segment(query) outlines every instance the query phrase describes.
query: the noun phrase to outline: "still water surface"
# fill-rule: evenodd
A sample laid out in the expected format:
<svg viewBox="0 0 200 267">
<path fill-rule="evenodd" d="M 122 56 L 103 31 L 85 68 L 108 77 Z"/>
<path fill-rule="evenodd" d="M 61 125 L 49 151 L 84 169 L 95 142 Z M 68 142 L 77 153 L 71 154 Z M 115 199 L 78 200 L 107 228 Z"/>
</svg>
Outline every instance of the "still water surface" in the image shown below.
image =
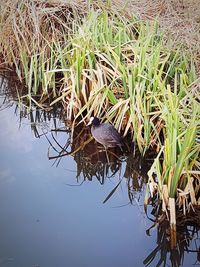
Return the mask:
<svg viewBox="0 0 200 267">
<path fill-rule="evenodd" d="M 136 267 L 145 266 L 144 261 L 157 247 L 155 257 L 148 266 L 172 266 L 170 259 L 170 252 L 166 254 L 166 264 L 160 263 L 161 251 L 157 242 L 157 231 L 155 227 L 151 232 L 151 236 L 146 235 L 146 231 L 153 223 L 147 219 L 143 209 L 143 191 L 136 193 L 132 206 L 128 196 L 126 179 L 123 179 L 120 185 L 110 199 L 103 205 L 103 201 L 117 184 L 126 169 L 122 164 L 121 173 L 117 172 L 111 179 L 107 178 L 102 186 L 94 176 L 92 181 L 83 181 L 83 173 L 78 173 L 79 179 L 77 184 L 77 164 L 72 156 L 65 156 L 57 167 L 47 157 L 49 143 L 44 135 L 40 138 L 35 138 L 29 120 L 25 118 L 20 122 L 19 117 L 14 113 L 14 106 L 0 111 L 0 223 L 0 267 L 122 267 Z M 185 252 L 183 261 L 181 266 L 193 266 L 200 263 L 196 261 L 197 254 Z M 45 125 L 37 126 L 45 129 L 53 127 L 52 120 Z M 190 244 L 190 250 L 196 250 L 195 243 L 200 240 L 196 236 L 195 241 Z M 59 127 L 64 126 L 61 122 L 57 121 Z M 51 133 L 47 133 L 47 137 L 51 137 Z"/>
</svg>

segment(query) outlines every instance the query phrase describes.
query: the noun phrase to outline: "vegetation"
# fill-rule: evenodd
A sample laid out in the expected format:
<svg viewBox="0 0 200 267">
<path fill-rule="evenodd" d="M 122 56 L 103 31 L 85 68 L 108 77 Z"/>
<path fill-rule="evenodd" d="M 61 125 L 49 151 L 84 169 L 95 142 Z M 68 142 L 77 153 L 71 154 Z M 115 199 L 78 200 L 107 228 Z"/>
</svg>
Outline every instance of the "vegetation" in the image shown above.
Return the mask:
<svg viewBox="0 0 200 267">
<path fill-rule="evenodd" d="M 149 184 L 148 189 L 151 196 L 155 195 L 162 200 L 165 212 L 170 204 L 169 199 L 176 199 L 179 206 L 183 208 L 184 213 L 195 205 L 200 204 L 199 191 L 199 177 L 200 173 L 199 150 L 200 127 L 199 122 L 200 111 L 199 102 L 199 83 L 193 57 L 185 52 L 180 47 L 175 50 L 166 46 L 157 21 L 141 21 L 134 17 L 110 9 L 109 3 L 104 7 L 94 1 L 88 5 L 84 1 L 81 6 L 73 4 L 53 4 L 37 1 L 25 1 L 7 2 L 0 7 L 0 30 L 1 34 L 0 47 L 3 66 L 14 68 L 21 82 L 25 83 L 27 90 L 25 95 L 20 96 L 20 100 L 27 99 L 30 107 L 33 103 L 40 107 L 45 108 L 45 99 L 52 98 L 51 107 L 60 101 L 63 105 L 69 120 L 86 122 L 92 114 L 112 122 L 115 126 L 125 136 L 130 133 L 133 142 L 137 142 L 140 152 L 144 155 L 149 148 L 153 149 L 158 153 L 149 172 Z"/>
</svg>

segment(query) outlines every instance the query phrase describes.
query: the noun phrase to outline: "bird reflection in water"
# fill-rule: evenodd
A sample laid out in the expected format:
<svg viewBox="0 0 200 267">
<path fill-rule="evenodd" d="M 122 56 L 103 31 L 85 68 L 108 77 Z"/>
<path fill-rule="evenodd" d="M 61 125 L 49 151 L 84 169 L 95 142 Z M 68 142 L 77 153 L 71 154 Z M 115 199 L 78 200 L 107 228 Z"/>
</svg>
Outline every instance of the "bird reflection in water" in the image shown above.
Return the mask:
<svg viewBox="0 0 200 267">
<path fill-rule="evenodd" d="M 122 151 L 119 147 L 110 148 L 106 151 L 102 150 L 102 146 L 97 143 L 91 136 L 90 129 L 79 124 L 72 130 L 68 126 L 66 131 L 68 136 L 67 141 L 63 144 L 59 143 L 59 133 L 64 133 L 59 129 L 51 131 L 51 140 L 48 138 L 50 146 L 49 153 L 49 159 L 55 160 L 54 164 L 59 164 L 62 158 L 68 155 L 73 156 L 77 166 L 77 180 L 79 183 L 87 180 L 91 181 L 95 178 L 102 184 L 104 184 L 105 180 L 116 177 L 120 180 L 122 179 L 126 179 L 129 199 L 132 204 L 132 202 L 136 193 L 141 191 L 147 180 L 147 171 L 149 170 L 152 159 L 152 155 L 148 157 L 148 153 L 145 158 L 141 157 L 140 153 L 131 141 L 132 140 L 124 139 L 128 143 L 126 151 Z"/>
</svg>

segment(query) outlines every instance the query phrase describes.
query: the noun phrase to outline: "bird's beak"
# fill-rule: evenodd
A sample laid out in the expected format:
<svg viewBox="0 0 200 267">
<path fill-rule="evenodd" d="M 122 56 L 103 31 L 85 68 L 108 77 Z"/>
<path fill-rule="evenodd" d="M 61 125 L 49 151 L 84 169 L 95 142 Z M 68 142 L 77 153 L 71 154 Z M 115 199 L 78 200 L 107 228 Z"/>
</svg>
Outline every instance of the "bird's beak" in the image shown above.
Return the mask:
<svg viewBox="0 0 200 267">
<path fill-rule="evenodd" d="M 87 126 L 91 125 L 94 118 L 92 117 L 91 117 L 87 125 Z"/>
</svg>

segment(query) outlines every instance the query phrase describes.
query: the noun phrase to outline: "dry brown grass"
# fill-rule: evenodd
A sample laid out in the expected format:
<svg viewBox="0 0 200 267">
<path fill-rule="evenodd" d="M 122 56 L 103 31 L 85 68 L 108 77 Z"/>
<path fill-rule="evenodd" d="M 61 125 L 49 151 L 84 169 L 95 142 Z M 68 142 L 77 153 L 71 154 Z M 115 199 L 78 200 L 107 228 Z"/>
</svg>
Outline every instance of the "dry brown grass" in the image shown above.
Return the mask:
<svg viewBox="0 0 200 267">
<path fill-rule="evenodd" d="M 55 6 L 55 8 L 58 4 L 65 6 L 67 5 L 72 6 L 77 9 L 79 13 L 83 12 L 87 12 L 90 1 L 99 5 L 104 5 L 105 2 L 110 2 L 110 5 L 107 6 L 111 8 L 122 11 L 124 15 L 134 15 L 142 20 L 148 20 L 157 19 L 159 23 L 160 30 L 165 33 L 166 44 L 169 46 L 175 47 L 181 44 L 183 49 L 187 50 L 190 52 L 192 52 L 195 58 L 197 67 L 197 71 L 200 75 L 200 4 L 199 0 L 130 0 L 120 0 L 102 1 L 74 0 L 76 1 L 68 0 L 49 0 L 48 3 Z M 36 2 L 45 4 L 48 1 L 39 0 L 34 2 Z"/>
<path fill-rule="evenodd" d="M 137 0 L 127 0 L 125 5 L 124 0 L 113 0 L 111 4 L 121 10 L 124 6 L 124 12 L 131 15 L 134 14 L 138 17 L 143 20 L 150 20 L 157 19 L 159 23 L 160 29 L 165 35 L 166 45 L 172 47 L 176 48 L 177 46 L 181 45 L 183 49 L 188 51 L 193 54 L 194 59 L 196 63 L 196 70 L 199 77 L 200 75 L 200 4 L 199 0 Z"/>
<path fill-rule="evenodd" d="M 84 13 L 88 11 L 89 2 L 98 5 L 104 5 L 105 2 L 110 2 L 109 8 L 120 10 L 123 10 L 125 15 L 134 15 L 143 20 L 156 19 L 159 21 L 160 29 L 165 32 L 165 34 L 168 44 L 175 43 L 180 43 L 186 48 L 195 51 L 199 52 L 200 48 L 200 5 L 199 0 L 130 0 L 125 1 L 123 0 L 99 1 L 77 0 L 74 1 L 70 0 L 51 0 L 47 1 L 43 0 L 33 0 L 33 2 L 46 7 L 50 3 L 50 9 L 55 12 L 56 7 L 59 11 L 61 7 L 71 6 L 79 12 L 77 13 Z M 20 1 L 17 0 L 11 1 L 8 0 L 1 4 L 3 10 L 3 5 L 7 6 L 8 4 L 11 9 L 15 9 L 17 5 Z"/>
<path fill-rule="evenodd" d="M 150 19 L 158 19 L 160 26 L 161 30 L 165 32 L 168 41 L 174 41 L 183 44 L 185 47 L 196 51 L 200 49 L 200 4 L 199 0 L 139 0 L 141 1 L 134 0 L 130 0 L 125 2 L 127 2 L 125 10 L 130 14 L 134 14 L 143 20 Z M 112 4 L 117 6 L 119 8 L 125 5 L 123 0 L 113 0 Z"/>
</svg>

